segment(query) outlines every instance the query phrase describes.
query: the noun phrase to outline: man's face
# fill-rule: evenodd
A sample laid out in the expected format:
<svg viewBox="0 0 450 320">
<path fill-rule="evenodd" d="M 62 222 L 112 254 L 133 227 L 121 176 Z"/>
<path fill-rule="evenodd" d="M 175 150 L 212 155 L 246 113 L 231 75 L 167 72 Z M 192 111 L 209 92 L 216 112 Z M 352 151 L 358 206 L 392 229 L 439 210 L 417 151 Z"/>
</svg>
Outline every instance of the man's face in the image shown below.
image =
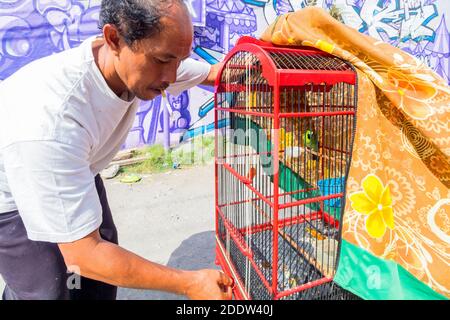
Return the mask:
<svg viewBox="0 0 450 320">
<path fill-rule="evenodd" d="M 128 90 L 143 100 L 151 100 L 161 93 L 171 83 L 175 82 L 176 78 L 177 69 L 181 61 L 190 56 L 193 37 L 193 28 L 189 16 L 179 8 L 173 8 L 173 15 L 160 19 L 164 27 L 162 32 L 150 38 L 137 41 L 131 48 L 125 45 L 123 45 L 118 56 L 115 60 L 115 67 L 116 71 L 123 83 L 127 86 Z"/>
</svg>

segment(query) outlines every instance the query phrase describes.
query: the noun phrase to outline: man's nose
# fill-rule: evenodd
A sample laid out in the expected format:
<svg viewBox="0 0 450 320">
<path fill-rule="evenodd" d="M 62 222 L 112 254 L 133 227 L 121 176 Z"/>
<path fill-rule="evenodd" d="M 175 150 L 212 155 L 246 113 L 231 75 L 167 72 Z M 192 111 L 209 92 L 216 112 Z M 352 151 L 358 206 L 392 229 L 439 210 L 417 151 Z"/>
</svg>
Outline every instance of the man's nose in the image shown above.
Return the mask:
<svg viewBox="0 0 450 320">
<path fill-rule="evenodd" d="M 167 66 L 164 70 L 162 79 L 161 80 L 165 83 L 173 83 L 176 81 L 177 75 L 177 64 L 175 63 L 171 63 L 171 64 Z"/>
</svg>

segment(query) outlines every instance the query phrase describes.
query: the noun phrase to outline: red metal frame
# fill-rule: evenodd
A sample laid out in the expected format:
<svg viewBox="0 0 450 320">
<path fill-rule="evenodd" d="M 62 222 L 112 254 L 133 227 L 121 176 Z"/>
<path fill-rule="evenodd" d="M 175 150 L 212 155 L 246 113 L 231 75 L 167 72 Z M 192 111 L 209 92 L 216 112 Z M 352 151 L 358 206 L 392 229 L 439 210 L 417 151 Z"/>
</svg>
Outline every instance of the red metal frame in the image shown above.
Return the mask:
<svg viewBox="0 0 450 320">
<path fill-rule="evenodd" d="M 356 73 L 350 70 L 340 71 L 300 70 L 278 69 L 269 54 L 269 52 L 277 51 L 288 52 L 305 53 L 326 56 L 330 55 L 315 48 L 303 47 L 277 47 L 272 44 L 257 40 L 251 37 L 241 37 L 238 41 L 235 47 L 229 53 L 226 57 L 218 73 L 215 83 L 215 88 L 216 92 L 223 92 L 223 87 L 220 81 L 223 70 L 226 64 L 234 54 L 240 51 L 245 51 L 250 52 L 258 57 L 263 67 L 263 75 L 268 81 L 271 86 L 275 88 L 290 86 L 299 86 L 311 83 L 318 85 L 326 84 L 330 85 L 341 82 L 355 84 L 356 80 Z"/>
<path fill-rule="evenodd" d="M 333 115 L 355 115 L 355 110 L 324 112 L 280 113 L 280 87 L 297 87 L 309 84 L 322 86 L 326 83 L 327 88 L 336 83 L 344 82 L 351 84 L 356 84 L 356 74 L 352 70 L 336 71 L 301 70 L 278 69 L 268 53 L 276 51 L 303 53 L 325 56 L 330 55 L 314 48 L 302 47 L 280 47 L 248 37 L 242 37 L 226 57 L 218 73 L 215 83 L 215 108 L 214 112 L 216 133 L 215 146 L 215 201 L 216 233 L 219 234 L 219 218 L 223 221 L 232 239 L 241 252 L 247 257 L 270 294 L 277 299 L 332 281 L 328 276 L 283 292 L 278 292 L 278 236 L 273 236 L 272 277 L 272 283 L 268 283 L 253 259 L 253 254 L 242 238 L 242 234 L 272 229 L 276 232 L 282 227 L 297 223 L 303 223 L 307 218 L 311 220 L 322 219 L 332 227 L 339 228 L 339 222 L 322 210 L 294 218 L 279 220 L 279 210 L 295 206 L 342 197 L 343 193 L 315 197 L 284 204 L 279 204 L 279 197 L 288 193 L 279 194 L 278 186 L 279 180 L 279 163 L 280 151 L 279 138 L 280 120 L 284 118 L 299 117 L 321 117 Z M 273 118 L 274 135 L 271 139 L 274 143 L 272 152 L 274 168 L 272 196 L 263 195 L 252 184 L 252 180 L 239 174 L 218 155 L 218 111 Z M 263 75 L 273 89 L 274 99 L 273 113 L 250 111 L 229 108 L 217 107 L 217 93 L 226 92 L 238 92 L 246 89 L 241 85 L 225 85 L 221 83 L 221 78 L 228 61 L 237 53 L 242 51 L 250 52 L 260 60 Z M 237 229 L 228 222 L 222 211 L 223 206 L 233 205 L 254 200 L 262 200 L 273 209 L 273 220 L 247 229 Z M 218 169 L 220 165 L 224 168 L 253 192 L 257 197 L 245 201 L 221 205 L 218 201 Z M 236 285 L 233 292 L 236 299 L 250 299 L 244 288 L 242 280 L 239 276 L 234 265 L 227 257 L 224 249 L 219 239 L 217 239 L 216 248 L 216 261 L 228 275 L 234 277 Z"/>
<path fill-rule="evenodd" d="M 250 248 L 245 245 L 245 241 L 236 235 L 240 233 L 245 234 L 248 230 L 236 230 L 227 220 L 221 212 L 220 208 L 216 208 L 216 211 L 227 226 L 227 230 L 230 231 L 230 236 L 233 240 L 235 244 L 240 250 L 249 260 L 255 271 L 270 294 L 274 294 L 274 300 L 300 292 L 322 284 L 332 281 L 332 278 L 326 277 L 310 282 L 282 292 L 274 291 L 273 286 L 268 283 L 259 267 L 253 260 L 253 254 Z M 237 289 L 244 287 L 241 279 L 238 274 L 234 265 L 230 260 L 225 258 L 224 250 L 219 240 L 216 241 L 216 263 L 221 266 L 223 270 L 226 274 L 234 279 L 238 286 L 233 289 L 234 296 L 240 299 L 249 299 L 248 294 L 242 289 Z M 327 215 L 329 220 L 331 218 L 325 213 L 321 212 L 319 213 L 313 213 L 299 217 L 296 217 L 297 219 L 284 219 L 278 222 L 278 226 L 284 227 L 294 223 L 301 223 L 305 222 L 307 217 L 310 220 L 321 219 Z M 268 224 L 252 227 L 251 232 L 259 232 L 263 230 L 275 228 L 269 222 Z M 286 222 L 287 220 L 292 220 L 287 223 Z M 275 251 L 278 255 L 278 250 Z"/>
</svg>

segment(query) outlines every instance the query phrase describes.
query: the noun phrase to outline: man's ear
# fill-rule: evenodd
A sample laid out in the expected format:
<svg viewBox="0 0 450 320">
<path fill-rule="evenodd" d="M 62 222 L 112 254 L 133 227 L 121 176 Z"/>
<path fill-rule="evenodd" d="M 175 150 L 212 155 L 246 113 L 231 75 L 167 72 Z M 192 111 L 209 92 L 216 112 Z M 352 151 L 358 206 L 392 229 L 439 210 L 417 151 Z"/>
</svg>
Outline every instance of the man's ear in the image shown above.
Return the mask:
<svg viewBox="0 0 450 320">
<path fill-rule="evenodd" d="M 105 24 L 103 28 L 103 36 L 106 42 L 115 55 L 118 56 L 121 50 L 121 38 L 117 29 L 114 25 L 109 24 Z"/>
</svg>

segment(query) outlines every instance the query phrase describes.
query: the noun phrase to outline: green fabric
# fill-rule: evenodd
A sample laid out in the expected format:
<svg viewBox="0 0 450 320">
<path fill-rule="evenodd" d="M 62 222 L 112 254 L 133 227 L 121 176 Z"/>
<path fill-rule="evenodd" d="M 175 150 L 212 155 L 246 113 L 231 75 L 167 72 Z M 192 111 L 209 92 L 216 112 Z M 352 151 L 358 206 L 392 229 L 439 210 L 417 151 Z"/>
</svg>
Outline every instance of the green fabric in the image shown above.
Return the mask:
<svg viewBox="0 0 450 320">
<path fill-rule="evenodd" d="M 364 299 L 377 300 L 446 300 L 447 298 L 431 289 L 430 287 L 416 278 L 404 268 L 392 260 L 385 260 L 375 256 L 363 249 L 343 239 L 341 244 L 340 257 L 338 268 L 334 281 L 345 289 L 359 296 Z"/>
<path fill-rule="evenodd" d="M 324 204 L 324 211 L 326 212 L 332 217 L 337 220 L 340 220 L 341 213 L 342 209 L 341 207 L 327 206 L 329 205 Z"/>
</svg>

